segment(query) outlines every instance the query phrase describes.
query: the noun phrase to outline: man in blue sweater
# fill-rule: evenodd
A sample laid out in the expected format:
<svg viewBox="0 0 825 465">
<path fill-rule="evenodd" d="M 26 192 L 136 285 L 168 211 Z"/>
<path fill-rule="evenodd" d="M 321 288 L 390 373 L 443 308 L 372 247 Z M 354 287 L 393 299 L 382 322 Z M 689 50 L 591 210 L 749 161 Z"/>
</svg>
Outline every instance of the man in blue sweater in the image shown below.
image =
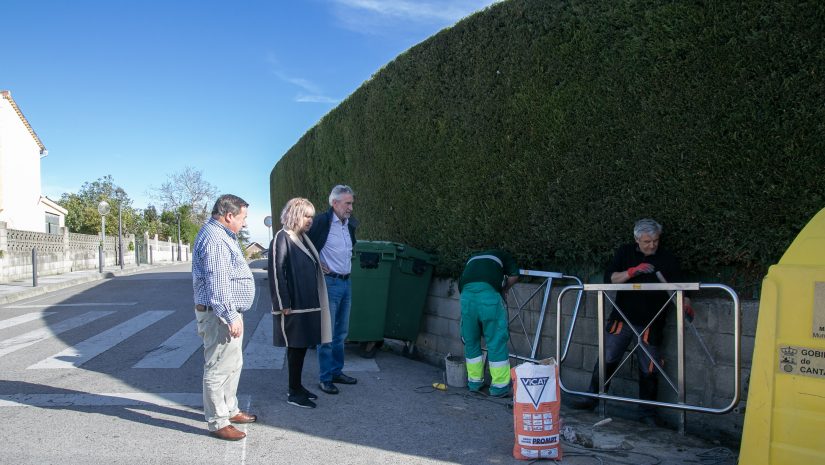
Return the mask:
<svg viewBox="0 0 825 465">
<path fill-rule="evenodd" d="M 357 379 L 343 373 L 344 359 L 344 344 L 348 333 L 349 319 L 351 307 L 351 284 L 350 279 L 352 251 L 356 242 L 355 233 L 357 221 L 351 217 L 354 201 L 354 193 L 351 187 L 344 185 L 337 185 L 332 190 L 329 197 L 330 209 L 314 217 L 312 227 L 307 234 L 320 255 L 322 269 L 328 293 L 332 330 L 332 342 L 319 345 L 317 350 L 318 354 L 320 377 L 320 389 L 327 394 L 337 394 L 339 391 L 335 384 L 357 384 Z"/>
</svg>

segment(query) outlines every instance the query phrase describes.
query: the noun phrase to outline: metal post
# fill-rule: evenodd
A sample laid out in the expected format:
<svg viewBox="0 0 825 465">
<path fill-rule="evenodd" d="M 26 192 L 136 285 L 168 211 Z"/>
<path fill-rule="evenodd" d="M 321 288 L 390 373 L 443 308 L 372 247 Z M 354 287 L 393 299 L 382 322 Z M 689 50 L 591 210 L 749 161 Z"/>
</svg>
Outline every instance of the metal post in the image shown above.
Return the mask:
<svg viewBox="0 0 825 465">
<path fill-rule="evenodd" d="M 149 245 L 148 252 L 148 260 L 150 265 L 154 264 L 153 263 L 153 249 L 151 245 Z"/>
<path fill-rule="evenodd" d="M 604 358 L 605 353 L 604 348 L 605 339 L 604 334 L 604 292 L 600 290 L 597 294 L 597 311 L 598 331 L 599 365 L 599 381 L 598 392 L 601 397 L 605 392 L 604 388 L 606 373 L 606 364 Z M 606 413 L 606 406 L 604 400 L 599 401 L 600 408 L 599 408 L 601 417 L 605 417 Z"/>
<path fill-rule="evenodd" d="M 99 245 L 99 273 L 103 273 L 104 262 L 103 253 L 103 245 Z"/>
<path fill-rule="evenodd" d="M 543 299 L 543 303 L 548 302 L 551 294 L 552 283 L 553 279 L 552 277 L 548 277 L 546 281 L 546 286 L 544 292 Z M 536 357 L 540 337 L 535 337 L 532 344 L 530 358 L 535 359 Z M 545 312 L 540 312 L 539 319 L 536 327 L 539 333 L 543 327 L 544 322 Z"/>
<path fill-rule="evenodd" d="M 686 400 L 685 385 L 685 359 L 684 336 L 684 320 L 683 316 L 684 308 L 684 294 L 682 290 L 677 290 L 676 294 L 677 330 L 677 357 L 678 361 L 677 370 L 677 402 L 684 405 Z M 682 409 L 679 414 L 679 421 L 678 430 L 679 434 L 684 435 L 685 431 L 686 411 Z"/>
<path fill-rule="evenodd" d="M 36 248 L 32 248 L 32 271 L 33 287 L 37 287 L 38 285 L 38 272 L 37 255 Z"/>
<path fill-rule="evenodd" d="M 100 265 L 100 272 L 103 273 L 103 267 L 105 264 L 105 252 L 104 254 L 106 237 L 105 232 L 105 227 L 106 223 L 105 218 L 110 210 L 110 205 L 104 200 L 98 204 L 97 208 L 98 212 L 101 216 L 101 234 Z"/>
<path fill-rule="evenodd" d="M 140 247 L 138 244 L 135 248 L 135 260 L 136 266 L 139 266 L 140 264 Z"/>
<path fill-rule="evenodd" d="M 122 198 L 118 205 L 118 246 L 119 250 L 118 255 L 121 271 L 124 267 L 122 237 Z"/>
<path fill-rule="evenodd" d="M 177 224 L 178 228 L 177 235 L 177 261 L 180 262 L 181 260 L 181 241 L 180 220 L 180 212 L 178 212 L 177 219 Z"/>
</svg>

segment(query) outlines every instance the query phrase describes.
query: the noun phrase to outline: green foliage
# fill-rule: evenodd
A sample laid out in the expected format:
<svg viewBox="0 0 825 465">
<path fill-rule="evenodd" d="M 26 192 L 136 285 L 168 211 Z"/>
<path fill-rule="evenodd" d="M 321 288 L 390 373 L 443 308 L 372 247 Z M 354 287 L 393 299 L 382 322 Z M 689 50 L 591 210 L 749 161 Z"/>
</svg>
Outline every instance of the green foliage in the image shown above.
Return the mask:
<svg viewBox="0 0 825 465">
<path fill-rule="evenodd" d="M 165 211 L 160 215 L 159 222 L 159 236 L 167 240 L 177 241 L 178 237 L 178 218 L 180 218 L 180 236 L 183 243 L 193 244 L 200 227 L 193 218 L 190 205 L 183 205 L 175 210 Z"/>
<path fill-rule="evenodd" d="M 665 226 L 664 244 L 681 255 L 686 269 L 702 279 L 742 286 L 755 285 L 825 201 L 825 2 L 757 0 L 718 2 L 508 0 L 495 5 L 456 24 L 397 57 L 312 128 L 282 158 L 271 172 L 271 200 L 274 219 L 288 198 L 304 195 L 324 209 L 330 187 L 339 182 L 355 187 L 362 238 L 403 242 L 439 254 L 438 273 L 456 276 L 470 251 L 494 245 L 512 250 L 523 268 L 559 270 L 587 277 L 600 273 L 617 244 L 631 241 L 635 219 L 652 216 Z"/>
<path fill-rule="evenodd" d="M 200 225 L 190 205 L 184 205 L 170 211 L 165 211 L 159 214 L 154 206 L 150 205 L 142 211 L 131 208 L 132 202 L 125 190 L 115 184 L 111 174 L 92 182 L 85 182 L 78 193 L 64 193 L 58 203 L 67 209 L 66 225 L 71 232 L 95 235 L 100 233 L 101 217 L 98 211 L 98 204 L 105 199 L 110 205 L 110 211 L 106 216 L 106 234 L 111 237 L 116 237 L 118 230 L 118 209 L 120 205 L 123 234 L 131 233 L 141 237 L 147 231 L 152 238 L 156 234 L 163 240 L 178 240 L 178 226 L 177 215 L 181 216 L 180 233 L 182 242 L 192 244 L 198 232 Z M 130 243 L 129 250 L 133 250 L 134 245 Z"/>
<path fill-rule="evenodd" d="M 67 210 L 65 224 L 71 232 L 94 235 L 99 234 L 102 226 L 101 216 L 98 211 L 98 206 L 101 201 L 106 201 L 110 206 L 110 210 L 106 217 L 106 234 L 110 236 L 116 236 L 118 229 L 118 210 L 120 206 L 123 233 L 135 232 L 139 214 L 130 207 L 132 202 L 125 190 L 115 184 L 111 174 L 92 182 L 85 182 L 78 193 L 64 193 L 58 203 Z"/>
<path fill-rule="evenodd" d="M 149 234 L 149 237 L 154 237 L 155 234 L 161 235 L 163 226 L 159 215 L 155 206 L 150 205 L 142 211 L 137 220 L 137 230 L 141 235 L 145 232 Z"/>
<path fill-rule="evenodd" d="M 238 243 L 240 250 L 244 251 L 248 247 L 251 242 L 249 233 L 246 228 L 242 228 L 237 235 Z"/>
</svg>

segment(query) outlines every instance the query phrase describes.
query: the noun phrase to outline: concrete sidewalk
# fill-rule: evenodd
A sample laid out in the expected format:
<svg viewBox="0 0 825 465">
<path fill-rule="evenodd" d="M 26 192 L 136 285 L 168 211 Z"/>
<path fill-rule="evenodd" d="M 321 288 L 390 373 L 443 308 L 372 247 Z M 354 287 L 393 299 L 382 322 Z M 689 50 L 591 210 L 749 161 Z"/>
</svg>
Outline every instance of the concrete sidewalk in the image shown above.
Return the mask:
<svg viewBox="0 0 825 465">
<path fill-rule="evenodd" d="M 123 270 L 118 266 L 104 267 L 102 274 L 96 268 L 92 270 L 85 270 L 46 276 L 38 276 L 37 287 L 33 287 L 33 280 L 30 276 L 25 280 L 21 280 L 4 283 L 0 283 L 0 305 L 5 304 L 40 295 L 80 284 L 112 278 L 117 276 L 126 275 L 138 272 L 144 272 L 159 268 L 177 265 L 185 262 L 165 262 L 155 265 L 140 264 L 140 266 L 130 265 L 125 265 Z"/>
</svg>

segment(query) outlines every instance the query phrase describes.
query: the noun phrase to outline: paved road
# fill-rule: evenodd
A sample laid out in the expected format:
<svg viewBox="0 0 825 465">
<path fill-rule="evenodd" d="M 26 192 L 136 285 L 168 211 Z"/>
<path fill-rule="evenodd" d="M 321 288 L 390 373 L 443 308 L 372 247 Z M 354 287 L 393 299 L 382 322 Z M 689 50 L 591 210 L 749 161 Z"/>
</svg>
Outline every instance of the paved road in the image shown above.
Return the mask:
<svg viewBox="0 0 825 465">
<path fill-rule="evenodd" d="M 193 324 L 190 265 L 184 264 L 83 284 L 0 306 L 0 414 L 4 420 L 0 463 L 29 464 L 263 464 L 385 464 L 499 464 L 522 463 L 512 459 L 512 411 L 506 401 L 470 395 L 464 390 L 434 391 L 429 385 L 443 376 L 441 369 L 387 352 L 379 352 L 374 360 L 348 354 L 346 371 L 360 379 L 356 386 L 341 386 L 342 393 L 334 397 L 320 393 L 317 410 L 299 409 L 286 404 L 286 376 L 283 350 L 272 347 L 270 308 L 265 272 L 256 269 L 257 299 L 245 318 L 245 366 L 240 386 L 241 406 L 259 415 L 259 423 L 242 426 L 249 438 L 232 444 L 207 436 L 201 409 L 201 378 L 203 357 Z M 694 463 L 711 445 L 664 430 L 645 430 L 636 423 L 617 421 L 594 430 L 591 425 L 600 419 L 592 414 L 568 414 L 566 422 L 608 450 L 596 451 L 566 442 L 564 464 L 613 463 L 617 464 Z M 305 384 L 312 389 L 317 379 L 317 361 L 310 350 L 305 371 Z"/>
</svg>

